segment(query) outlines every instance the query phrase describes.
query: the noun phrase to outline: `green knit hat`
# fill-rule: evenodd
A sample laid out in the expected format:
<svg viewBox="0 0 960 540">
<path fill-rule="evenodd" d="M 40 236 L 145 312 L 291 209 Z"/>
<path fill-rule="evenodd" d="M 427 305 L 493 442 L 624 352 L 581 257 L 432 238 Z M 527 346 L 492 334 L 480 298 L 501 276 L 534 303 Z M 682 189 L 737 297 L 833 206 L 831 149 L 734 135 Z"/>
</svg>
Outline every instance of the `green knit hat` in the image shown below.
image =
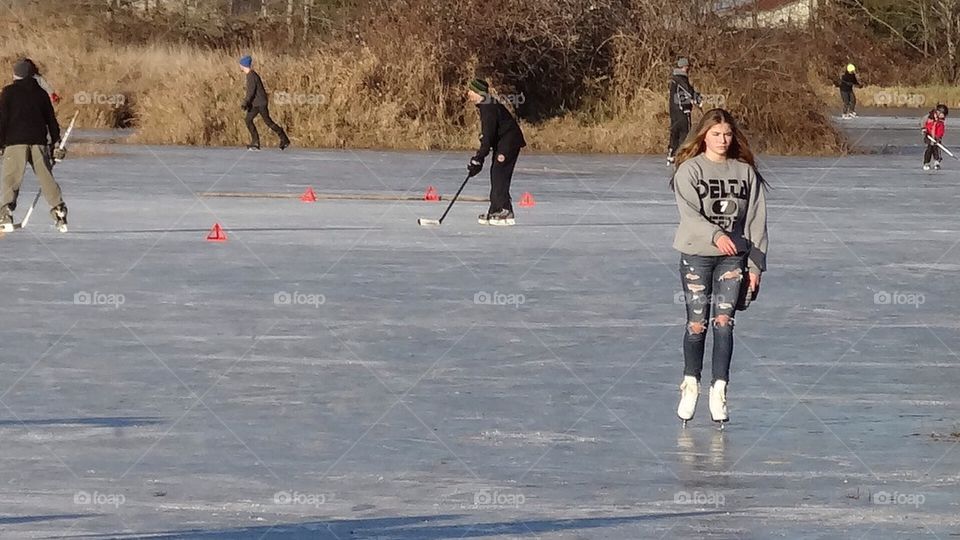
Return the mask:
<svg viewBox="0 0 960 540">
<path fill-rule="evenodd" d="M 469 89 L 481 95 L 487 95 L 489 92 L 489 86 L 487 82 L 481 79 L 473 79 L 468 86 Z"/>
</svg>

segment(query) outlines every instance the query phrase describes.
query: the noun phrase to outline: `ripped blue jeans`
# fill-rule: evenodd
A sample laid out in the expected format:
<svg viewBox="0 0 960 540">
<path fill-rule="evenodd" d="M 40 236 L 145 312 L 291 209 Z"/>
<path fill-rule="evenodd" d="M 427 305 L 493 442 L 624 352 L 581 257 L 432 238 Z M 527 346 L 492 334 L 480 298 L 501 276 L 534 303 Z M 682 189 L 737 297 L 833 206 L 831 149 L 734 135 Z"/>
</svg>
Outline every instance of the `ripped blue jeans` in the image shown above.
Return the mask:
<svg viewBox="0 0 960 540">
<path fill-rule="evenodd" d="M 684 364 L 684 375 L 695 376 L 699 382 L 702 370 L 707 330 L 711 322 L 713 327 L 712 382 L 719 380 L 728 381 L 733 349 L 733 338 L 735 310 L 742 280 L 747 278 L 745 265 L 746 253 L 732 256 L 706 256 L 681 254 L 680 271 L 687 316 L 686 329 L 683 340 Z"/>
</svg>

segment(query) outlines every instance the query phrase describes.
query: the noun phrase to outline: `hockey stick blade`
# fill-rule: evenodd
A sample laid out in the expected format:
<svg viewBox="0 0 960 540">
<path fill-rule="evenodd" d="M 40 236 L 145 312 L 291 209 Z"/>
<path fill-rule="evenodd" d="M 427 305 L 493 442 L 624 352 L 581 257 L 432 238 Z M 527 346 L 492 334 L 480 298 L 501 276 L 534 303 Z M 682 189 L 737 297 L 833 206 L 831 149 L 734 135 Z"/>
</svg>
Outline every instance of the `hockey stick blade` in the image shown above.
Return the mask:
<svg viewBox="0 0 960 540">
<path fill-rule="evenodd" d="M 464 188 L 471 177 L 472 176 L 468 174 L 451 200 L 443 214 L 438 220 L 427 219 L 423 218 L 418 218 L 418 225 L 423 226 L 439 226 L 445 218 L 459 197 Z"/>
</svg>

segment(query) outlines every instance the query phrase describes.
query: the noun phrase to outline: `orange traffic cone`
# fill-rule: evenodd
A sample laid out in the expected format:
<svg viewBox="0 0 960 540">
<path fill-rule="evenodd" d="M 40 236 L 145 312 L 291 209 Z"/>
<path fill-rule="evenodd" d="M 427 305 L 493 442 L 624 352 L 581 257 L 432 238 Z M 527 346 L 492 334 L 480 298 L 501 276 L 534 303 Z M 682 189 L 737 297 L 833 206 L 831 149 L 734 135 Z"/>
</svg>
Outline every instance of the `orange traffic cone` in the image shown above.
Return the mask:
<svg viewBox="0 0 960 540">
<path fill-rule="evenodd" d="M 536 204 L 534 199 L 531 193 L 525 192 L 521 197 L 519 204 L 520 207 L 532 207 Z"/>
<path fill-rule="evenodd" d="M 313 187 L 308 187 L 305 191 L 300 198 L 301 201 L 311 203 L 317 201 L 317 198 L 312 188 Z"/>
<path fill-rule="evenodd" d="M 214 242 L 224 242 L 227 240 L 227 236 L 222 228 L 219 223 L 215 223 L 214 227 L 211 230 L 206 239 L 207 241 Z"/>
<path fill-rule="evenodd" d="M 424 197 L 424 200 L 429 201 L 439 201 L 440 199 L 439 193 L 437 191 L 433 186 L 430 186 L 429 185 Z"/>
</svg>

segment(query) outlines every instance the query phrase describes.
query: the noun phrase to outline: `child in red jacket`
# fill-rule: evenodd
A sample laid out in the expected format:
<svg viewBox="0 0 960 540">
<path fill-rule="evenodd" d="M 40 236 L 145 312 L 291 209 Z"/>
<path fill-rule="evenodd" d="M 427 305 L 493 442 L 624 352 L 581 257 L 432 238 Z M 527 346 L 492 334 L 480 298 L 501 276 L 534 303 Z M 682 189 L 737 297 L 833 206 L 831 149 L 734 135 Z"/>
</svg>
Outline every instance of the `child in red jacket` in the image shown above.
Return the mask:
<svg viewBox="0 0 960 540">
<path fill-rule="evenodd" d="M 924 155 L 923 170 L 930 170 L 931 166 L 931 158 L 933 158 L 933 169 L 939 170 L 942 157 L 939 145 L 945 133 L 945 119 L 949 111 L 946 105 L 938 104 L 936 108 L 929 113 L 924 123 L 923 131 L 926 148 Z"/>
</svg>

